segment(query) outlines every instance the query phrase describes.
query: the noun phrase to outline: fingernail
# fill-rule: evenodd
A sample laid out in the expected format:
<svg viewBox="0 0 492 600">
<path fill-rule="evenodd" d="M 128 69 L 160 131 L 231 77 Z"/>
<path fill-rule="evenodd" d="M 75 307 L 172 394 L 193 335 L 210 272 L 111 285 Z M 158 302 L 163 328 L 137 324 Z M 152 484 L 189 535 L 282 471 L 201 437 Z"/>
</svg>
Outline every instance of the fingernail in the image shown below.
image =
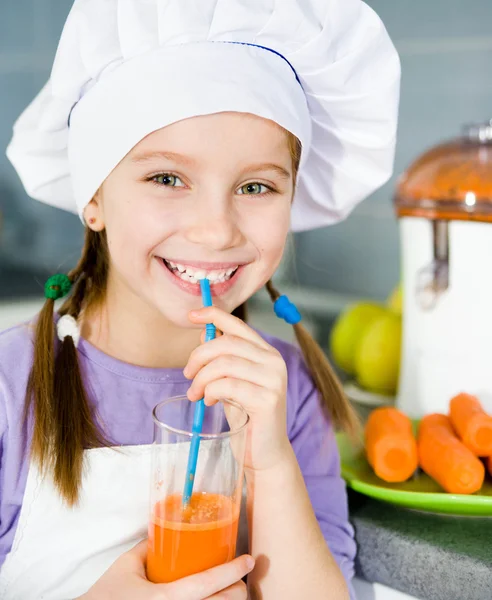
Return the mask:
<svg viewBox="0 0 492 600">
<path fill-rule="evenodd" d="M 195 310 L 190 311 L 190 316 L 195 317 L 199 315 L 199 311 Z"/>
<path fill-rule="evenodd" d="M 183 373 L 184 377 L 188 378 L 189 370 L 187 366 L 183 369 Z"/>
<path fill-rule="evenodd" d="M 249 556 L 246 559 L 246 563 L 248 568 L 251 570 L 253 569 L 255 565 L 255 561 L 253 557 Z"/>
</svg>

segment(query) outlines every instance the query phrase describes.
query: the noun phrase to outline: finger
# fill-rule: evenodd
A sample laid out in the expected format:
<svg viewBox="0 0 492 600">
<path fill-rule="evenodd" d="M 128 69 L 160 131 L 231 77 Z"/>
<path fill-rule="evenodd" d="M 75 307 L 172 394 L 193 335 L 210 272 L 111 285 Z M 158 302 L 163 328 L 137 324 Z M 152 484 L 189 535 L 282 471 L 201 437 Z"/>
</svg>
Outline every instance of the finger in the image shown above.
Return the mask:
<svg viewBox="0 0 492 600">
<path fill-rule="evenodd" d="M 276 384 L 282 385 L 280 376 L 277 377 L 268 366 L 235 356 L 227 355 L 220 356 L 199 370 L 187 392 L 188 398 L 193 401 L 203 398 L 206 387 L 214 381 L 224 378 L 232 378 L 243 381 L 253 383 L 259 386 L 277 389 Z"/>
<path fill-rule="evenodd" d="M 200 324 L 212 323 L 225 334 L 235 335 L 241 337 L 266 348 L 269 346 L 258 333 L 257 333 L 242 320 L 216 307 L 212 306 L 189 312 L 189 318 L 193 323 Z"/>
<path fill-rule="evenodd" d="M 200 340 L 201 344 L 204 344 L 206 340 L 206 329 L 202 330 L 200 337 Z M 220 330 L 216 329 L 215 333 L 215 337 L 216 339 L 221 337 L 223 334 Z"/>
<path fill-rule="evenodd" d="M 197 373 L 202 368 L 213 360 L 222 355 L 234 355 L 260 364 L 264 364 L 269 361 L 271 357 L 275 356 L 282 360 L 277 351 L 271 347 L 266 349 L 240 337 L 228 334 L 213 340 L 194 349 L 190 355 L 186 366 L 183 372 L 187 378 L 192 379 Z"/>
<path fill-rule="evenodd" d="M 148 546 L 148 540 L 146 539 L 140 542 L 123 554 L 120 558 L 125 559 L 131 561 L 133 565 L 137 565 L 145 567 L 147 558 Z"/>
<path fill-rule="evenodd" d="M 122 555 L 119 559 L 119 561 L 124 561 L 126 570 L 137 573 L 143 577 L 145 577 L 145 573 L 147 560 L 148 544 L 148 539 L 144 539 Z"/>
<path fill-rule="evenodd" d="M 242 581 L 240 581 L 226 589 L 210 597 L 206 600 L 247 600 L 248 596 L 248 592 L 246 584 Z"/>
<path fill-rule="evenodd" d="M 233 400 L 240 404 L 250 416 L 259 413 L 272 413 L 277 410 L 281 397 L 280 395 L 255 384 L 248 382 L 232 378 L 223 378 L 212 382 L 206 386 L 204 394 L 205 404 L 209 406 L 217 403 L 220 399 L 225 398 Z"/>
<path fill-rule="evenodd" d="M 215 594 L 232 586 L 239 581 L 253 569 L 254 565 L 254 560 L 251 556 L 245 555 L 235 559 L 230 562 L 208 570 L 179 580 L 170 584 L 158 584 L 166 594 L 165 598 L 171 600 L 204 600 Z"/>
</svg>

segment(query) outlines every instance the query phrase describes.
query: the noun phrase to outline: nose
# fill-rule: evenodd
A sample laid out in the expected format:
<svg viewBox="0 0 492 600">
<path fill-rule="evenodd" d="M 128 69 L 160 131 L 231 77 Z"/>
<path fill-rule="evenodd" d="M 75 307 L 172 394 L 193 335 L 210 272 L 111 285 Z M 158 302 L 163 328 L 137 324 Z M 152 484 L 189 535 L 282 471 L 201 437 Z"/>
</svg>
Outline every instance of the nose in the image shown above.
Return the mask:
<svg viewBox="0 0 492 600">
<path fill-rule="evenodd" d="M 215 250 L 227 250 L 227 249 L 240 246 L 244 242 L 244 237 L 238 224 L 238 219 L 233 208 L 229 205 L 215 206 L 209 203 L 201 209 L 197 209 L 194 214 L 193 218 L 186 230 L 185 235 L 188 241 Z"/>
</svg>

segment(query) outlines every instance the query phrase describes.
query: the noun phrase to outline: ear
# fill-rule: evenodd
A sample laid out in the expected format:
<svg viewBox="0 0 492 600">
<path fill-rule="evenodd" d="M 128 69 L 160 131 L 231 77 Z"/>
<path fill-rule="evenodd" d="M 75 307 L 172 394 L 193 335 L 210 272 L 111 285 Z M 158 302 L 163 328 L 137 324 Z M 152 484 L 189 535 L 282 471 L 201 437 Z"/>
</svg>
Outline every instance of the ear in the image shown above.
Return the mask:
<svg viewBox="0 0 492 600">
<path fill-rule="evenodd" d="M 98 190 L 93 198 L 85 208 L 83 213 L 84 219 L 86 226 L 93 230 L 98 232 L 104 230 L 105 226 L 104 217 L 101 200 L 102 200 L 100 192 Z"/>
</svg>

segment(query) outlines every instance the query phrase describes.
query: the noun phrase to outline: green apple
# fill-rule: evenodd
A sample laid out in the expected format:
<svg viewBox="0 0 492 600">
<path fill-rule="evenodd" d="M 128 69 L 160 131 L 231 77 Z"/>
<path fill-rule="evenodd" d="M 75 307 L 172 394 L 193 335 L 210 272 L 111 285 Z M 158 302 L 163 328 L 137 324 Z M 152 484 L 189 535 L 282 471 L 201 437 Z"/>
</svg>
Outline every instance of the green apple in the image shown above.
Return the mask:
<svg viewBox="0 0 492 600">
<path fill-rule="evenodd" d="M 380 304 L 373 302 L 361 302 L 347 307 L 339 316 L 331 332 L 329 346 L 334 361 L 338 367 L 342 369 L 348 374 L 354 374 L 355 370 L 355 366 L 354 361 L 356 348 L 366 328 L 376 319 L 386 314 L 387 309 Z"/>
<path fill-rule="evenodd" d="M 365 329 L 356 348 L 355 357 L 355 373 L 358 384 L 365 389 L 373 392 L 391 395 L 395 393 L 397 389 L 399 376 L 402 329 L 402 320 L 400 316 L 394 313 L 388 312 L 387 314 L 376 319 Z"/>
</svg>

